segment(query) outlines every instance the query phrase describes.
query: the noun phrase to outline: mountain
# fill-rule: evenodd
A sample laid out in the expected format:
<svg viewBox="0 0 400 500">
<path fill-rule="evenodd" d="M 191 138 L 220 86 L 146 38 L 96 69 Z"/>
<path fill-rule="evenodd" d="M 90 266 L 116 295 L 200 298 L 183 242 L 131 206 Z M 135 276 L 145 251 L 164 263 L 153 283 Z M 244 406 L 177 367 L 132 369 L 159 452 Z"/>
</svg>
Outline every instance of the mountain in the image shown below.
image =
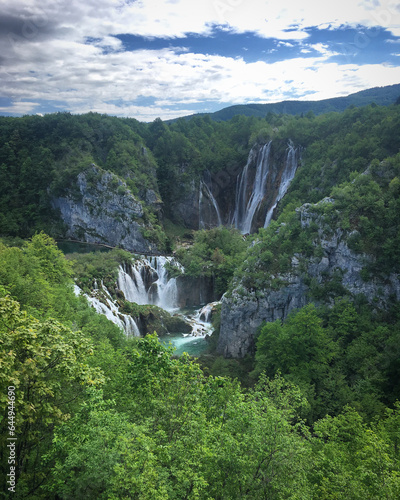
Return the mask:
<svg viewBox="0 0 400 500">
<path fill-rule="evenodd" d="M 400 96 L 400 84 L 395 84 L 390 86 L 376 87 L 351 94 L 347 96 L 314 101 L 287 100 L 275 103 L 260 104 L 256 103 L 229 106 L 209 115 L 213 120 L 222 121 L 230 120 L 234 116 L 239 115 L 260 117 L 264 117 L 269 113 L 279 114 L 283 113 L 293 115 L 302 115 L 311 112 L 317 115 L 334 111 L 341 112 L 351 106 L 359 107 L 374 103 L 378 105 L 389 105 L 395 103 Z M 190 115 L 185 119 L 189 119 L 196 115 Z"/>
</svg>

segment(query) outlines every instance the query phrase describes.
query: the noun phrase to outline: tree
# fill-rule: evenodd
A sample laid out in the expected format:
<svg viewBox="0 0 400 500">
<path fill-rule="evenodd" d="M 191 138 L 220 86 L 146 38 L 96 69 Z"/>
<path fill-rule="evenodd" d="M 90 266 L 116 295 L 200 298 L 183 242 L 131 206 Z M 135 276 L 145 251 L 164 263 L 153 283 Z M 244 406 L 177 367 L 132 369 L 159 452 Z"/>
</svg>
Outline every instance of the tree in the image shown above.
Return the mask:
<svg viewBox="0 0 400 500">
<path fill-rule="evenodd" d="M 256 363 L 255 373 L 261 373 L 264 369 L 268 375 L 273 376 L 279 371 L 289 380 L 300 386 L 312 405 L 314 411 L 318 415 L 320 411 L 325 412 L 326 401 L 319 399 L 326 389 L 326 384 L 330 383 L 330 364 L 338 348 L 337 344 L 332 340 L 322 325 L 322 321 L 312 303 L 303 308 L 290 314 L 283 324 L 278 320 L 272 323 L 266 323 L 262 328 L 257 340 Z"/>
<path fill-rule="evenodd" d="M 357 500 L 361 498 L 379 499 L 388 498 L 398 498 L 400 494 L 399 465 L 398 456 L 393 456 L 389 440 L 385 434 L 384 425 L 379 432 L 365 425 L 360 416 L 354 409 L 347 407 L 344 412 L 334 418 L 328 417 L 316 423 L 314 427 L 315 438 L 312 439 L 314 468 L 309 480 L 314 489 L 313 497 L 323 500 L 345 498 L 351 500 Z M 394 419 L 398 419 L 398 415 L 389 417 L 387 429 L 391 429 Z"/>
<path fill-rule="evenodd" d="M 48 445 L 54 425 L 68 419 L 73 406 L 83 395 L 85 386 L 95 386 L 104 382 L 102 374 L 99 369 L 89 367 L 86 360 L 92 352 L 91 342 L 79 332 L 73 332 L 57 321 L 49 320 L 41 322 L 21 311 L 19 303 L 8 297 L 0 298 L 0 384 L 1 388 L 0 399 L 2 409 L 1 416 L 1 466 L 5 465 L 5 457 L 7 430 L 7 387 L 15 387 L 15 404 L 16 412 L 15 425 L 17 440 L 16 454 L 18 462 L 16 472 L 17 488 L 20 495 L 33 493 L 46 478 L 46 471 L 40 467 L 40 454 Z"/>
</svg>

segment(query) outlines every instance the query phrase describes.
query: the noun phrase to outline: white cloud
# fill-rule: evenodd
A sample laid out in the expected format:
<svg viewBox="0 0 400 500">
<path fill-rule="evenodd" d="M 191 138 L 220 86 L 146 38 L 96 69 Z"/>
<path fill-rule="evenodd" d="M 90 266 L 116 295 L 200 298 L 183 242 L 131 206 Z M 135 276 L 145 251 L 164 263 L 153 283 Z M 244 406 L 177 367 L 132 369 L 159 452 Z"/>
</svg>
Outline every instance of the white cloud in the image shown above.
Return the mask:
<svg viewBox="0 0 400 500">
<path fill-rule="evenodd" d="M 38 5 L 33 5 L 30 0 L 14 0 L 11 5 L 9 0 L 0 0 L 3 15 L 16 14 L 27 23 L 32 22 L 41 31 L 54 25 L 58 37 L 70 36 L 82 40 L 85 36 L 100 37 L 122 33 L 129 33 L 151 37 L 180 37 L 188 33 L 209 33 L 213 24 L 225 25 L 239 32 L 249 31 L 256 32 L 263 36 L 274 37 L 284 40 L 304 38 L 303 28 L 311 26 L 336 27 L 343 25 L 381 26 L 398 32 L 400 28 L 400 15 L 397 2 L 390 0 L 375 2 L 367 0 L 338 0 L 321 4 L 320 0 L 287 0 L 279 3 L 274 0 L 206 0 L 195 2 L 191 0 L 145 0 L 132 2 L 121 0 L 88 0 L 81 2 L 74 0 L 60 0 L 56 3 L 52 0 L 44 0 Z M 30 28 L 25 26 L 26 34 Z"/>
<path fill-rule="evenodd" d="M 0 112 L 8 113 L 13 114 L 19 115 L 20 114 L 24 115 L 25 114 L 31 114 L 38 105 L 38 103 L 32 102 L 15 102 L 10 106 L 6 106 L 0 107 Z"/>
<path fill-rule="evenodd" d="M 151 37 L 181 37 L 188 33 L 208 34 L 217 22 L 226 30 L 240 32 L 251 31 L 265 37 L 276 37 L 282 46 L 293 46 L 292 41 L 307 38 L 306 27 L 315 26 L 333 29 L 344 24 L 374 26 L 378 24 L 400 34 L 400 14 L 392 0 L 382 0 L 381 4 L 367 0 L 340 0 L 322 5 L 315 0 L 277 2 L 269 0 L 205 0 L 196 2 L 189 0 L 146 0 L 131 2 L 127 0 L 88 0 L 82 3 L 75 0 L 45 0 L 35 6 L 30 0 L 0 0 L 2 15 L 0 22 L 0 94 L 14 101 L 12 108 L 0 108 L 1 112 L 22 113 L 34 112 L 38 101 L 62 102 L 73 112 L 95 111 L 150 120 L 158 116 L 168 118 L 191 113 L 190 105 L 201 102 L 234 103 L 257 101 L 269 102 L 285 99 L 292 93 L 303 95 L 314 92 L 313 99 L 337 96 L 373 86 L 399 83 L 399 71 L 396 67 L 341 65 L 326 62 L 334 53 L 323 43 L 310 47 L 318 52 L 318 57 L 299 58 L 268 64 L 264 62 L 246 63 L 243 59 L 190 53 L 187 49 L 170 47 L 166 49 L 124 52 L 122 44 L 114 35 L 127 33 Z M 154 98 L 156 104 L 152 107 L 140 106 L 140 98 Z M 125 106 L 115 106 L 114 101 L 121 101 Z M 171 108 L 186 107 L 178 111 Z"/>
<path fill-rule="evenodd" d="M 271 102 L 286 99 L 293 91 L 299 95 L 314 91 L 313 100 L 349 93 L 364 88 L 398 82 L 398 68 L 388 67 L 341 65 L 325 62 L 330 53 L 312 58 L 299 58 L 268 64 L 264 62 L 246 63 L 243 59 L 188 53 L 178 53 L 170 48 L 156 51 L 114 52 L 103 54 L 100 49 L 85 45 L 63 44 L 58 42 L 46 47 L 44 55 L 34 43 L 25 48 L 23 60 L 15 69 L 16 73 L 23 76 L 3 85 L 6 95 L 18 99 L 28 98 L 33 101 L 45 98 L 50 101 L 67 102 L 72 112 L 96 111 L 124 116 L 134 116 L 141 120 L 151 120 L 158 116 L 165 119 L 191 113 L 189 108 L 178 112 L 169 108 L 175 103 L 185 106 L 204 101 L 240 103 L 255 101 Z M 141 107 L 134 102 L 144 97 L 153 97 L 156 101 L 155 107 Z M 114 100 L 120 100 L 127 105 L 120 107 L 109 103 Z M 54 64 L 48 65 L 49 52 L 53 55 Z M 29 73 L 29 68 L 34 68 L 35 73 Z M 319 51 L 324 51 L 325 47 L 318 47 Z"/>
</svg>

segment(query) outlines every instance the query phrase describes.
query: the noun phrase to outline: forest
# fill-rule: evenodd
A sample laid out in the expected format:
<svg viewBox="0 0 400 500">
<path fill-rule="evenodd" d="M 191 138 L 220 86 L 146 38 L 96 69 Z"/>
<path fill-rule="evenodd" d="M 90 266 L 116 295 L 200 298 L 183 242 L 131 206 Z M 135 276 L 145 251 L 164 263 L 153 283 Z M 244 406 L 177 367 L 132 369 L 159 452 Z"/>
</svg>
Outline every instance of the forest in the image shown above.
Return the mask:
<svg viewBox="0 0 400 500">
<path fill-rule="evenodd" d="M 400 497 L 400 267 L 400 105 L 371 105 L 317 115 L 311 112 L 297 116 L 269 113 L 263 117 L 236 116 L 220 123 L 205 115 L 166 123 L 158 119 L 149 124 L 92 113 L 74 116 L 67 113 L 0 119 L 0 361 L 1 399 L 0 436 L 1 498 L 32 499 L 302 499 L 395 499 Z M 215 298 L 222 301 L 213 314 L 214 332 L 208 341 L 208 351 L 198 357 L 174 355 L 174 347 L 159 343 L 157 326 L 140 336 L 130 336 L 91 306 L 85 296 L 73 293 L 77 285 L 86 292 L 102 281 L 112 290 L 121 265 L 134 264 L 138 257 L 122 246 L 107 252 L 65 255 L 55 242 L 66 237 L 68 229 L 52 201 L 56 196 L 78 201 L 77 177 L 98 186 L 102 183 L 96 172 L 107 173 L 116 195 L 132 196 L 142 208 L 135 216 L 143 234 L 162 253 L 173 254 L 189 278 L 209 280 Z M 298 169 L 270 224 L 245 236 L 228 224 L 202 229 L 186 224 L 176 207 L 193 186 L 222 172 L 236 172 L 245 165 L 252 145 L 274 141 L 274 155 L 281 158 L 289 139 L 302 151 Z M 224 327 L 224 307 L 241 308 L 280 292 L 298 278 L 308 298 L 282 319 L 260 322 L 250 349 L 242 357 L 222 356 L 218 349 Z M 320 266 L 335 238 L 360 267 L 362 285 L 355 291 L 339 264 L 332 270 Z M 114 297 L 127 315 L 156 314 L 156 307 L 131 303 L 116 290 Z M 169 276 L 181 276 L 180 268 L 168 265 Z"/>
</svg>

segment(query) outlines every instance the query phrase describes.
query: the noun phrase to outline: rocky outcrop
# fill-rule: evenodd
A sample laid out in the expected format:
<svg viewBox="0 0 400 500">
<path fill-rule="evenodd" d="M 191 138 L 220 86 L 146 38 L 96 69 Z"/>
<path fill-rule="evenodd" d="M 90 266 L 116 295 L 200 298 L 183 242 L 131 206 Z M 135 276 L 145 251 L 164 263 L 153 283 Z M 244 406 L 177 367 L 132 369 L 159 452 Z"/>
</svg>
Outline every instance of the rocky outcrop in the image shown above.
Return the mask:
<svg viewBox="0 0 400 500">
<path fill-rule="evenodd" d="M 147 305 L 145 306 L 141 306 L 141 311 L 138 317 L 135 318 L 142 336 L 156 332 L 159 336 L 167 334 L 180 333 L 190 334 L 192 330 L 191 324 L 178 314 L 173 315 L 166 311 L 154 305 Z"/>
<path fill-rule="evenodd" d="M 156 250 L 155 245 L 145 239 L 142 233 L 146 226 L 139 220 L 144 214 L 142 203 L 135 198 L 123 181 L 113 174 L 102 170 L 93 164 L 88 171 L 80 173 L 77 178 L 76 189 L 69 191 L 65 196 L 53 198 L 52 207 L 60 211 L 61 217 L 67 228 L 66 236 L 91 243 L 98 242 L 114 246 L 120 246 L 131 252 L 151 253 Z M 155 202 L 157 198 L 154 193 L 149 192 L 148 197 Z"/>
<path fill-rule="evenodd" d="M 400 276 L 394 273 L 382 278 L 364 281 L 362 271 L 372 256 L 356 253 L 349 248 L 349 239 L 354 233 L 348 233 L 340 229 L 330 232 L 318 215 L 313 210 L 314 205 L 306 204 L 297 210 L 303 229 L 313 222 L 318 224 L 318 243 L 322 250 L 320 257 L 307 258 L 299 253 L 292 256 L 290 272 L 274 277 L 280 280 L 281 286 L 277 290 L 271 288 L 255 292 L 247 291 L 240 283 L 229 297 L 225 296 L 222 301 L 220 334 L 216 351 L 226 357 L 242 357 L 254 351 L 254 336 L 259 326 L 265 321 L 284 320 L 291 311 L 302 307 L 311 301 L 318 304 L 318 300 L 313 293 L 312 287 L 321 287 L 335 279 L 344 294 L 351 296 L 363 295 L 372 306 L 385 308 L 391 297 L 400 301 Z M 323 203 L 333 203 L 332 199 L 324 199 Z"/>
<path fill-rule="evenodd" d="M 178 200 L 171 204 L 171 216 L 176 223 L 181 224 L 190 229 L 199 230 L 199 191 L 198 184 L 193 180 L 187 184 L 181 184 L 181 194 Z"/>
<path fill-rule="evenodd" d="M 278 291 L 272 290 L 265 290 L 258 294 L 252 293 L 241 294 L 240 289 L 234 291 L 231 297 L 222 297 L 221 327 L 216 351 L 226 357 L 242 358 L 249 353 L 254 353 L 254 336 L 258 328 L 264 321 L 269 322 L 285 318 L 292 310 L 303 307 L 307 302 L 307 287 L 300 277 L 293 276 L 292 281 Z"/>
<path fill-rule="evenodd" d="M 193 307 L 212 302 L 215 300 L 213 283 L 211 278 L 201 277 L 196 278 L 183 275 L 177 278 L 177 306 L 180 308 Z"/>
</svg>

